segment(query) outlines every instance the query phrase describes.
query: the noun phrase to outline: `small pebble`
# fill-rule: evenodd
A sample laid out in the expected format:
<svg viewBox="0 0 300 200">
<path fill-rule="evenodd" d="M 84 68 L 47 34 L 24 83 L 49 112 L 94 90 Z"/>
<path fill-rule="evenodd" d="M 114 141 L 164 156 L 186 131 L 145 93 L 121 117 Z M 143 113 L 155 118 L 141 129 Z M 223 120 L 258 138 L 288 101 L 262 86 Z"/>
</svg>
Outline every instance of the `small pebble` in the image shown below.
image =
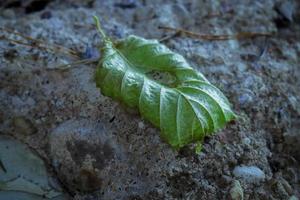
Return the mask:
<svg viewBox="0 0 300 200">
<path fill-rule="evenodd" d="M 241 186 L 239 181 L 237 180 L 235 180 L 233 184 L 233 186 L 230 191 L 230 195 L 232 200 L 242 200 L 244 199 L 244 195 L 243 188 Z"/>
<path fill-rule="evenodd" d="M 265 174 L 261 169 L 256 166 L 236 166 L 233 171 L 234 176 L 237 177 L 241 178 L 250 183 L 254 183 L 262 181 L 265 179 Z"/>
<path fill-rule="evenodd" d="M 139 130 L 140 129 L 144 129 L 145 127 L 145 125 L 142 121 L 138 123 Z"/>
<path fill-rule="evenodd" d="M 250 145 L 251 141 L 248 137 L 247 137 L 243 139 L 242 142 L 242 143 L 246 145 Z"/>
<path fill-rule="evenodd" d="M 253 102 L 253 98 L 250 94 L 246 93 L 243 93 L 243 94 L 239 96 L 238 100 L 241 106 L 242 105 L 243 106 L 248 104 L 252 102 Z"/>
</svg>

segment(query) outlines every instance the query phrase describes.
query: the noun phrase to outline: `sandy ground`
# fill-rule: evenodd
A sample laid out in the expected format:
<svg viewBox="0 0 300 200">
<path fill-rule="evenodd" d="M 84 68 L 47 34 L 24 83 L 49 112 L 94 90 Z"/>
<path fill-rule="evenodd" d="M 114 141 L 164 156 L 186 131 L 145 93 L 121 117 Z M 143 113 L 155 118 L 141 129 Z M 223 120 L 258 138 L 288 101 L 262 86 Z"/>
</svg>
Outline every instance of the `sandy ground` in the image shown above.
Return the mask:
<svg viewBox="0 0 300 200">
<path fill-rule="evenodd" d="M 25 35 L 41 40 L 46 44 L 58 44 L 78 52 L 80 59 L 100 56 L 97 49 L 101 46 L 101 39 L 94 28 L 92 15 L 99 16 L 107 35 L 116 40 L 134 34 L 142 37 L 159 39 L 172 34 L 163 30 L 159 30 L 158 26 L 180 27 L 194 32 L 210 34 L 231 34 L 243 31 L 274 33 L 273 37 L 224 41 L 206 41 L 180 36 L 171 38 L 163 42 L 166 46 L 183 55 L 194 68 L 200 71 L 227 96 L 239 118 L 214 136 L 205 139 L 202 152 L 196 155 L 193 148 L 189 146 L 179 151 L 173 150 L 159 138 L 159 131 L 139 116 L 137 111 L 128 109 L 119 103 L 101 95 L 93 80 L 96 64 L 86 65 L 82 64 L 67 70 L 52 70 L 56 66 L 79 60 L 57 49 L 52 52 L 39 48 L 28 47 L 0 39 L 0 143 L 3 149 L 0 159 L 5 167 L 0 173 L 0 183 L 10 170 L 24 164 L 24 172 L 21 167 L 12 174 L 25 178 L 31 176 L 37 187 L 43 184 L 60 194 L 46 197 L 54 199 L 218 199 L 287 199 L 294 200 L 300 197 L 300 130 L 300 78 L 300 20 L 299 5 L 291 1 L 258 1 L 246 0 L 210 1 L 188 0 L 166 1 L 160 0 L 70 1 L 43 1 L 31 0 L 0 3 L 0 26 L 16 30 Z M 31 165 L 18 157 L 29 154 L 42 162 L 43 176 L 57 184 L 44 183 L 45 179 L 38 179 L 25 169 Z M 24 199 L 41 199 L 43 192 L 18 193 L 9 190 L 0 192 L 0 198 L 5 199 L 10 195 Z M 17 157 L 4 155 L 5 145 L 9 155 L 10 149 L 28 149 Z M 0 31 L 0 35 L 7 38 L 21 40 L 19 36 Z"/>
</svg>

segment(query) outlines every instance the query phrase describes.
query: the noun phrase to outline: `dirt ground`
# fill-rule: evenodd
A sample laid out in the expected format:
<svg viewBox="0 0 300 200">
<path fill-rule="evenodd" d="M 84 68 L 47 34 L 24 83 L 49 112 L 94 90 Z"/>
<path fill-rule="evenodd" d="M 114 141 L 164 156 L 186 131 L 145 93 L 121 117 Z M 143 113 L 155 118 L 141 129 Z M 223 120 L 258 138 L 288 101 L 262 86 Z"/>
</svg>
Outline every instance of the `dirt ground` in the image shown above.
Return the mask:
<svg viewBox="0 0 300 200">
<path fill-rule="evenodd" d="M 178 35 L 162 42 L 167 46 L 185 57 L 193 68 L 201 72 L 228 97 L 233 109 L 239 117 L 215 135 L 205 139 L 202 152 L 196 155 L 192 144 L 176 152 L 160 139 L 158 130 L 140 116 L 136 110 L 131 110 L 101 94 L 94 81 L 95 64 L 81 64 L 65 70 L 55 70 L 54 67 L 79 60 L 62 49 L 48 50 L 14 43 L 12 40 L 20 40 L 20 36 L 0 30 L 0 199 L 75 199 L 80 200 L 105 199 L 228 199 L 295 200 L 300 197 L 300 60 L 300 4 L 295 1 L 219 0 L 215 1 L 193 0 L 98 0 L 70 0 L 62 1 L 15 0 L 0 2 L 0 27 L 16 30 L 24 35 L 41 40 L 48 47 L 58 44 L 77 52 L 80 59 L 100 57 L 98 50 L 101 45 L 101 40 L 93 24 L 93 15 L 99 16 L 107 34 L 115 40 L 134 34 L 142 37 L 160 39 L 173 33 L 157 28 L 163 26 L 177 27 L 203 34 L 233 34 L 239 32 L 272 32 L 273 36 L 238 40 L 218 41 L 207 41 Z M 9 172 L 11 177 L 20 177 L 7 187 Z M 27 160 L 27 155 L 34 158 L 36 164 Z M 22 40 L 32 46 L 39 46 L 27 40 Z M 33 172 L 41 170 L 38 179 Z"/>
</svg>

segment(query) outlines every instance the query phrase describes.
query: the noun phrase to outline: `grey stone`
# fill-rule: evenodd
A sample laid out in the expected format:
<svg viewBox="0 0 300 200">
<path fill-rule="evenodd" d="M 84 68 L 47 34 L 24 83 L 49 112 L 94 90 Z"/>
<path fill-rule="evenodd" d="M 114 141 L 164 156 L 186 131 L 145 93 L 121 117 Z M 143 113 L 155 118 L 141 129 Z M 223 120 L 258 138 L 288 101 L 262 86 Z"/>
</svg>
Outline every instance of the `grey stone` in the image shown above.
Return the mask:
<svg viewBox="0 0 300 200">
<path fill-rule="evenodd" d="M 110 167 L 109 163 L 119 158 L 119 147 L 112 139 L 105 128 L 101 123 L 96 123 L 92 122 L 87 119 L 80 119 L 78 120 L 69 120 L 60 124 L 60 125 L 52 131 L 50 138 L 50 150 L 53 163 L 60 175 L 72 190 L 76 189 L 77 190 L 86 192 L 100 189 L 104 181 L 105 183 L 105 178 L 108 179 L 106 175 L 105 169 Z"/>
<path fill-rule="evenodd" d="M 44 197 L 51 199 L 51 198 L 60 197 L 60 199 L 64 199 L 61 190 L 60 186 L 56 184 L 54 189 L 49 181 L 52 177 L 48 175 L 45 164 L 44 164 L 43 160 L 36 155 L 27 147 L 23 144 L 9 137 L 3 136 L 0 135 L 0 199 L 15 199 L 13 198 L 26 199 L 32 197 L 29 199 L 38 200 Z"/>
<path fill-rule="evenodd" d="M 237 177 L 244 179 L 246 182 L 255 183 L 262 181 L 265 179 L 265 173 L 260 169 L 256 166 L 236 166 L 233 171 L 234 176 Z"/>
<path fill-rule="evenodd" d="M 252 97 L 251 93 L 243 93 L 239 96 L 238 100 L 240 104 L 244 107 L 247 106 L 253 102 L 253 95 Z"/>
</svg>

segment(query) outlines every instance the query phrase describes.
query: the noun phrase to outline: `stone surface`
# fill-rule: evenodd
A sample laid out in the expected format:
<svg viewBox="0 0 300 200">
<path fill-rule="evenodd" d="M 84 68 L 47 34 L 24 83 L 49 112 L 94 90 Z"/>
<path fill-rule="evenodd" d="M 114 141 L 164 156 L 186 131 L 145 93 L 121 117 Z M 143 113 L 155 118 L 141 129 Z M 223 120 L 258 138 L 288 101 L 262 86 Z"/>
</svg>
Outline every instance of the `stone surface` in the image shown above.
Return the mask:
<svg viewBox="0 0 300 200">
<path fill-rule="evenodd" d="M 108 178 L 109 172 L 104 172 L 106 167 L 112 165 L 113 160 L 121 160 L 120 147 L 114 142 L 109 133 L 100 123 L 95 123 L 91 122 L 87 119 L 79 119 L 77 120 L 71 120 L 64 122 L 54 129 L 50 137 L 50 154 L 53 161 L 53 165 L 59 174 L 69 186 L 71 188 L 85 192 L 94 191 L 101 188 L 105 178 Z"/>
<path fill-rule="evenodd" d="M 220 199 L 230 198 L 233 180 L 237 179 L 232 172 L 236 166 L 255 166 L 265 173 L 264 181 L 250 182 L 238 178 L 243 189 L 244 199 L 279 199 L 300 195 L 299 184 L 300 173 L 299 162 L 299 101 L 300 75 L 299 62 L 300 52 L 299 1 L 291 1 L 295 8 L 292 14 L 284 5 L 286 1 L 280 0 L 253 1 L 249 0 L 208 1 L 190 0 L 165 1 L 161 0 L 129 1 L 114 0 L 110 1 L 71 0 L 61 1 L 47 1 L 27 0 L 8 5 L 10 1 L 0 2 L 0 26 L 17 30 L 25 35 L 42 40 L 48 48 L 53 44 L 58 44 L 77 52 L 80 58 L 71 56 L 64 50 L 56 50 L 48 51 L 42 48 L 24 46 L 3 40 L 3 36 L 13 39 L 22 40 L 18 36 L 0 30 L 0 135 L 10 135 L 28 145 L 51 166 L 54 178 L 58 180 L 65 193 L 78 200 L 97 199 Z M 200 71 L 227 96 L 239 118 L 221 130 L 216 135 L 205 138 L 201 153 L 196 155 L 193 144 L 178 151 L 172 150 L 159 136 L 159 131 L 140 117 L 135 109 L 128 109 L 119 103 L 101 95 L 93 80 L 96 64 L 81 64 L 65 70 L 49 70 L 60 65 L 74 62 L 82 59 L 99 56 L 95 51 L 101 46 L 101 40 L 93 24 L 92 15 L 99 16 L 106 33 L 116 40 L 133 33 L 142 37 L 159 39 L 174 34 L 157 28 L 160 26 L 173 26 L 204 34 L 232 34 L 243 31 L 260 32 L 274 32 L 273 37 L 223 41 L 207 41 L 187 37 L 183 35 L 169 38 L 162 43 L 186 58 L 193 68 Z M 283 6 L 282 10 L 275 9 L 279 6 Z M 33 44 L 25 39 L 24 43 Z M 284 20 L 284 16 L 293 20 Z"/>
<path fill-rule="evenodd" d="M 43 161 L 38 157 L 30 151 L 30 149 L 23 144 L 9 137 L 3 136 L 0 135 L 0 199 L 28 199 L 37 200 L 45 198 L 50 199 L 65 199 L 61 190 L 62 190 L 57 184 L 53 185 L 54 182 L 50 182 L 53 177 L 52 177 L 47 174 L 46 167 Z"/>
</svg>

